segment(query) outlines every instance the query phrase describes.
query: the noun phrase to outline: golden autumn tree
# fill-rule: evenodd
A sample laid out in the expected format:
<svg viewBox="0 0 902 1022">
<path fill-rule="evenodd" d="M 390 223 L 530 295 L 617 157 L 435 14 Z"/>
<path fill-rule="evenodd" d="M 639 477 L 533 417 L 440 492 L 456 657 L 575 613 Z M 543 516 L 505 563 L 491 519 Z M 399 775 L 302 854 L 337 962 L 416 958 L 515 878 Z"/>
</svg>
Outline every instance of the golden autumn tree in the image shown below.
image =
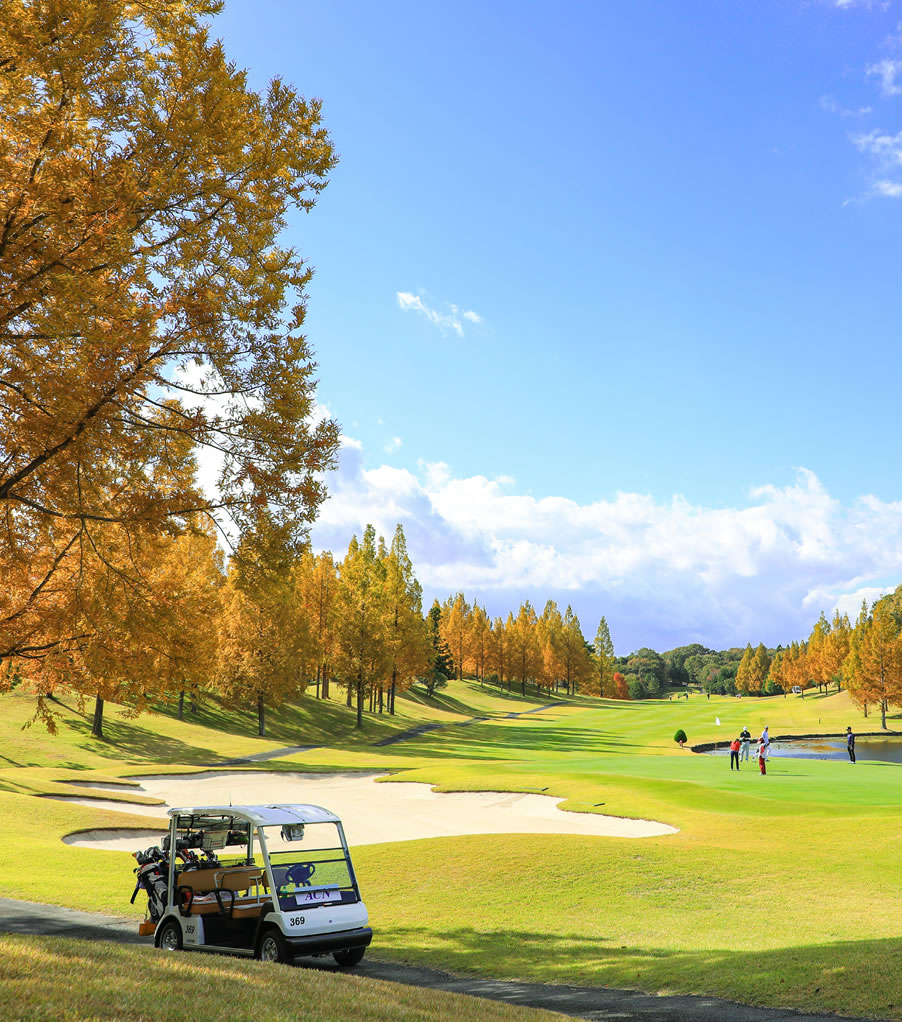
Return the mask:
<svg viewBox="0 0 902 1022">
<path fill-rule="evenodd" d="M 841 614 L 837 608 L 825 641 L 820 653 L 819 668 L 825 684 L 834 681 L 839 689 L 842 683 L 842 675 L 843 665 L 848 656 L 851 631 L 851 625 L 847 614 Z"/>
<path fill-rule="evenodd" d="M 521 695 L 525 695 L 527 682 L 536 679 L 542 666 L 542 650 L 537 632 L 538 619 L 529 599 L 520 606 L 516 619 L 510 613 L 505 627 L 509 638 L 509 675 L 512 680 L 520 683 Z"/>
<path fill-rule="evenodd" d="M 338 427 L 328 420 L 311 426 L 315 366 L 302 331 L 310 268 L 278 239 L 290 208 L 309 210 L 336 160 L 316 101 L 306 101 L 278 79 L 258 95 L 210 36 L 203 21 L 221 8 L 217 0 L 81 0 L 77 3 L 7 0 L 0 7 L 0 574 L 0 661 L 28 664 L 29 673 L 65 681 L 70 655 L 107 630 L 127 644 L 124 618 L 103 619 L 103 589 L 116 574 L 120 585 L 139 590 L 132 552 L 151 535 L 182 533 L 202 515 L 236 535 L 287 522 L 297 549 L 324 495 L 319 474 L 335 456 Z M 209 451 L 217 466 L 215 495 L 198 487 L 190 452 Z"/>
<path fill-rule="evenodd" d="M 510 674 L 509 670 L 510 650 L 509 636 L 503 619 L 499 616 L 493 619 L 488 645 L 487 664 L 490 673 L 497 674 L 499 687 L 503 687 L 507 679 L 508 690 L 510 690 Z"/>
<path fill-rule="evenodd" d="M 422 612 L 422 589 L 414 574 L 412 562 L 408 554 L 403 528 L 398 523 L 389 549 L 383 555 L 385 635 L 388 650 L 388 710 L 394 715 L 396 692 L 408 689 L 418 677 L 424 676 L 429 666 L 430 642 L 427 625 Z M 381 713 L 384 687 L 379 687 L 379 708 Z"/>
<path fill-rule="evenodd" d="M 563 678 L 568 694 L 573 694 L 590 685 L 593 674 L 593 666 L 589 649 L 582 631 L 578 616 L 573 611 L 569 604 L 563 616 L 561 640 L 561 657 L 564 671 Z"/>
<path fill-rule="evenodd" d="M 789 687 L 785 681 L 783 669 L 784 651 L 781 649 L 777 649 L 770 663 L 768 671 L 767 680 L 771 686 L 781 688 L 785 697 L 788 687 Z"/>
<path fill-rule="evenodd" d="M 338 584 L 337 570 L 332 555 L 328 550 L 316 556 L 308 548 L 295 568 L 295 583 L 308 625 L 314 650 L 314 656 L 311 671 L 315 671 L 315 677 L 310 677 L 314 683 L 317 698 L 329 698 L 331 665 L 334 655 Z"/>
<path fill-rule="evenodd" d="M 750 644 L 747 645 L 737 670 L 736 679 L 736 687 L 739 692 L 743 694 L 748 694 L 752 690 L 751 667 L 754 654 Z"/>
<path fill-rule="evenodd" d="M 42 697 L 60 685 L 76 693 L 80 703 L 93 698 L 92 735 L 104 739 L 104 706 L 107 701 L 119 703 L 125 716 L 137 714 L 154 698 L 172 696 L 192 679 L 197 684 L 209 679 L 213 646 L 209 639 L 209 622 L 217 620 L 220 558 L 211 536 L 187 534 L 177 538 L 140 529 L 129 536 L 129 550 L 118 550 L 114 544 L 125 540 L 122 534 L 111 530 L 94 536 L 91 554 L 73 597 L 74 617 L 81 639 L 56 663 L 55 670 L 42 679 L 45 686 L 38 689 L 38 710 L 52 731 L 52 716 Z M 114 561 L 128 568 L 113 568 Z"/>
<path fill-rule="evenodd" d="M 222 596 L 222 610 L 218 635 L 217 679 L 222 696 L 228 704 L 256 713 L 258 735 L 263 738 L 266 732 L 266 707 L 277 708 L 305 690 L 310 665 L 317 656 L 307 620 L 289 569 L 265 574 L 257 570 L 249 571 L 236 557 L 231 565 Z"/>
<path fill-rule="evenodd" d="M 617 689 L 614 679 L 614 664 L 615 652 L 608 624 L 603 615 L 599 623 L 594 643 L 592 692 L 600 697 L 611 698 L 617 698 Z"/>
<path fill-rule="evenodd" d="M 829 667 L 829 657 L 831 625 L 822 611 L 808 639 L 808 667 L 810 678 L 818 687 L 819 691 L 831 680 L 831 673 Z"/>
<path fill-rule="evenodd" d="M 468 624 L 467 646 L 470 651 L 471 661 L 476 679 L 480 682 L 484 681 L 488 661 L 491 638 L 491 622 L 485 609 L 474 602 Z"/>
<path fill-rule="evenodd" d="M 385 591 L 385 566 L 378 554 L 375 531 L 372 525 L 367 525 L 360 542 L 353 536 L 347 553 L 339 568 L 338 607 L 336 634 L 336 674 L 347 688 L 349 706 L 353 692 L 356 696 L 357 728 L 362 727 L 364 695 L 391 673 L 391 652 L 388 639 Z"/>
<path fill-rule="evenodd" d="M 869 617 L 861 616 L 850 638 L 850 652 L 847 664 L 849 677 L 847 687 L 853 700 L 860 705 L 877 702 L 881 711 L 881 727 L 886 730 L 886 715 L 890 703 L 902 704 L 902 636 L 890 606 L 882 600 L 874 604 Z"/>
<path fill-rule="evenodd" d="M 458 592 L 454 597 L 450 597 L 443 603 L 440 625 L 442 639 L 448 644 L 454 658 L 458 678 L 463 679 L 465 666 L 468 666 L 471 658 L 468 643 L 471 608 L 462 592 Z"/>
<path fill-rule="evenodd" d="M 152 658 L 155 680 L 153 687 L 154 696 L 176 698 L 178 719 L 183 719 L 185 694 L 189 694 L 191 706 L 196 706 L 199 692 L 214 681 L 217 649 L 217 625 L 221 612 L 221 592 L 225 580 L 222 554 L 211 528 L 204 531 L 186 533 L 166 544 L 161 555 L 149 570 L 155 613 L 163 626 L 153 645 Z"/>
<path fill-rule="evenodd" d="M 749 663 L 747 675 L 750 693 L 764 693 L 771 661 L 763 642 L 758 644 Z"/>
<path fill-rule="evenodd" d="M 547 687 L 550 694 L 563 677 L 565 670 L 563 661 L 562 638 L 563 625 L 562 616 L 555 601 L 548 599 L 535 625 L 535 637 L 539 652 L 536 662 L 535 679 L 538 688 Z"/>
</svg>

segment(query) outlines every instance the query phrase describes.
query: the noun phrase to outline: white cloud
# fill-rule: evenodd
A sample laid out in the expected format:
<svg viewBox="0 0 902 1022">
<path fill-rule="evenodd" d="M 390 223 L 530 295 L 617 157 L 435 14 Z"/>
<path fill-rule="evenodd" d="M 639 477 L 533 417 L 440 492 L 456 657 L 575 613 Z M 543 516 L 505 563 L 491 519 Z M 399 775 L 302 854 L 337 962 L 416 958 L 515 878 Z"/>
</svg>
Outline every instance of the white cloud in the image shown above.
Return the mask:
<svg viewBox="0 0 902 1022">
<path fill-rule="evenodd" d="M 874 130 L 870 132 L 849 136 L 852 142 L 861 152 L 872 158 L 876 176 L 869 191 L 863 198 L 878 197 L 897 198 L 902 197 L 902 183 L 885 175 L 898 173 L 902 164 L 902 132 L 894 134 Z"/>
<path fill-rule="evenodd" d="M 884 197 L 897 198 L 902 196 L 902 183 L 895 181 L 884 179 L 875 182 L 874 189 L 874 194 Z"/>
<path fill-rule="evenodd" d="M 758 486 L 743 507 L 715 508 L 692 504 L 681 495 L 663 503 L 640 493 L 620 493 L 611 500 L 582 504 L 564 497 L 537 498 L 511 492 L 511 481 L 479 476 L 456 478 L 444 463 L 421 464 L 417 472 L 386 466 L 367 470 L 360 448 L 345 448 L 339 470 L 327 479 L 330 494 L 312 534 L 315 546 L 341 552 L 368 521 L 387 537 L 400 521 L 428 601 L 460 589 L 487 606 L 490 613 L 506 615 L 528 597 L 541 608 L 546 598 L 572 604 L 590 640 L 602 613 L 608 618 L 619 653 L 647 644 L 660 650 L 695 641 L 719 648 L 762 641 L 770 645 L 806 637 L 822 609 L 830 616 L 836 606 L 856 612 L 864 593 L 870 601 L 886 578 L 902 575 L 902 501 L 892 504 L 867 495 L 845 506 L 829 494 L 812 472 L 801 469 L 791 486 Z"/>
<path fill-rule="evenodd" d="M 893 96 L 902 94 L 902 85 L 898 84 L 897 79 L 902 71 L 902 60 L 884 59 L 866 68 L 866 74 L 870 77 L 879 77 L 883 95 Z"/>
<path fill-rule="evenodd" d="M 458 306 L 452 303 L 445 303 L 446 311 L 442 312 L 426 304 L 420 295 L 415 295 L 409 292 L 396 292 L 397 300 L 400 308 L 405 311 L 415 311 L 422 315 L 429 321 L 443 330 L 450 329 L 462 337 L 464 333 L 462 319 L 477 324 L 483 323 L 482 317 L 473 310 L 460 310 Z"/>
<path fill-rule="evenodd" d="M 827 0 L 828 5 L 841 10 L 850 10 L 858 8 L 869 10 L 887 11 L 890 6 L 890 0 Z"/>
<path fill-rule="evenodd" d="M 402 440 L 399 436 L 394 436 L 389 443 L 384 446 L 383 450 L 388 454 L 395 453 L 402 445 Z"/>
<path fill-rule="evenodd" d="M 875 157 L 884 166 L 897 166 L 902 164 L 902 132 L 893 135 L 875 130 L 867 133 L 850 136 L 853 143 L 860 151 Z"/>
<path fill-rule="evenodd" d="M 819 102 L 820 107 L 829 113 L 834 114 L 844 119 L 865 116 L 873 112 L 873 108 L 869 106 L 859 107 L 855 109 L 844 107 L 831 95 L 827 94 L 820 97 Z"/>
</svg>

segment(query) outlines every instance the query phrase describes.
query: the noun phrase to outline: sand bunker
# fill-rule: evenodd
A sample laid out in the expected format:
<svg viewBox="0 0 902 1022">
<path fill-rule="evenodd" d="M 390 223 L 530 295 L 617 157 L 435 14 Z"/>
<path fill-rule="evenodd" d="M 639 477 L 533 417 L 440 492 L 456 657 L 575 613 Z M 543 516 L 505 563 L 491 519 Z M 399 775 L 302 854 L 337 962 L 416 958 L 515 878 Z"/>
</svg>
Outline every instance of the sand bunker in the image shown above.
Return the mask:
<svg viewBox="0 0 902 1022">
<path fill-rule="evenodd" d="M 210 771 L 191 775 L 155 775 L 140 778 L 141 787 L 136 792 L 164 800 L 165 806 L 135 805 L 109 800 L 66 798 L 87 805 L 166 820 L 167 808 L 212 805 L 307 802 L 327 807 L 339 815 L 351 846 L 434 837 L 474 834 L 545 833 L 639 838 L 677 833 L 677 829 L 662 823 L 585 813 L 564 812 L 556 808 L 561 799 L 544 795 L 491 792 L 438 793 L 429 784 L 410 782 L 374 783 L 383 773 L 328 774 Z M 108 830 L 78 832 L 65 839 L 69 845 L 131 851 L 158 842 L 160 834 L 123 836 L 121 830 L 115 837 Z"/>
<path fill-rule="evenodd" d="M 82 831 L 65 836 L 62 842 L 78 847 L 88 847 L 100 849 L 132 852 L 138 850 L 144 850 L 154 845 L 159 845 L 167 831 L 157 831 L 123 828 Z"/>
</svg>

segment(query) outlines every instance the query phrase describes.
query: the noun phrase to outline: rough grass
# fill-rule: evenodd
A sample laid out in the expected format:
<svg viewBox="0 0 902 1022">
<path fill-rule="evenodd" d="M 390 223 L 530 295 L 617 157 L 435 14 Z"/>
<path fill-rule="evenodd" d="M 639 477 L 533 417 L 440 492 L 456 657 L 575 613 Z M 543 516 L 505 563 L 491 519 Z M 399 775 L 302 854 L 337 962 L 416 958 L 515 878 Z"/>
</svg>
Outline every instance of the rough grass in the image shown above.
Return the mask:
<svg viewBox="0 0 902 1022">
<path fill-rule="evenodd" d="M 902 771 L 897 765 L 773 759 L 766 778 L 751 769 L 730 773 L 727 760 L 679 750 L 671 737 L 680 726 L 692 743 L 734 736 L 745 723 L 755 733 L 767 722 L 772 734 L 878 729 L 851 706 L 845 693 L 759 700 L 718 698 L 631 703 L 581 699 L 515 720 L 504 716 L 538 703 L 456 682 L 433 707 L 408 698 L 397 720 L 369 722 L 363 735 L 351 734 L 346 708 L 307 700 L 286 713 L 296 723 L 325 712 L 338 723 L 319 749 L 261 765 L 266 769 L 384 769 L 449 790 L 549 790 L 571 809 L 662 820 L 681 828 L 674 837 L 637 840 L 535 835 L 460 837 L 359 848 L 354 859 L 376 934 L 373 954 L 488 976 L 719 995 L 751 1003 L 902 1019 L 902 865 L 898 806 L 902 798 Z M 126 854 L 70 848 L 59 840 L 68 831 L 96 826 L 148 826 L 148 819 L 34 798 L 35 793 L 67 789 L 65 779 L 113 779 L 166 768 L 180 771 L 260 745 L 223 712 L 225 730 L 154 715 L 123 723 L 123 733 L 102 744 L 87 737 L 76 715 L 58 738 L 14 729 L 26 712 L 24 696 L 3 697 L 3 709 L 22 705 L 0 722 L 0 749 L 23 765 L 0 770 L 0 842 L 22 854 L 0 857 L 0 891 L 6 895 L 128 915 L 133 863 Z M 375 748 L 372 741 L 425 720 L 440 720 L 450 726 L 397 745 Z M 306 738 L 286 725 L 284 744 L 303 744 Z M 456 725 L 473 715 L 492 719 L 462 727 Z M 41 871 L 23 870 L 22 862 L 41 862 Z"/>
<path fill-rule="evenodd" d="M 0 1018 L 27 1022 L 101 1022 L 184 1022 L 185 1018 L 216 1022 L 239 1019 L 260 1022 L 284 1022 L 302 1017 L 306 1022 L 332 1022 L 354 1018 L 355 1022 L 444 1022 L 451 1017 L 461 1022 L 562 1022 L 562 1015 L 458 995 L 335 973 L 219 957 L 163 953 L 144 948 L 57 938 L 0 937 Z"/>
</svg>

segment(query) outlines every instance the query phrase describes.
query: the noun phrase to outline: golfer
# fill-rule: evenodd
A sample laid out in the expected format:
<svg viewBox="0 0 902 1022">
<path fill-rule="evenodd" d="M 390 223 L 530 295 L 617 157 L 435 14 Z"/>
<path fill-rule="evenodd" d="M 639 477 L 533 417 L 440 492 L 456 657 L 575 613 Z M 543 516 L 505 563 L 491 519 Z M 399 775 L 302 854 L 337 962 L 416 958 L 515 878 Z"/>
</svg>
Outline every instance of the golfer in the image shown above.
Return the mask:
<svg viewBox="0 0 902 1022">
<path fill-rule="evenodd" d="M 735 769 L 739 771 L 739 765 L 740 739 L 734 739 L 730 745 L 730 769 L 733 770 L 735 765 Z"/>
<path fill-rule="evenodd" d="M 764 754 L 765 758 L 769 759 L 769 748 L 770 744 L 769 737 L 769 731 L 767 726 L 765 726 L 760 738 L 760 743 L 762 743 L 764 748 Z"/>
<path fill-rule="evenodd" d="M 759 769 L 761 775 L 766 775 L 766 751 L 767 747 L 763 737 L 758 741 L 757 754 Z"/>
<path fill-rule="evenodd" d="M 846 732 L 847 747 L 849 758 L 852 763 L 856 763 L 855 746 L 855 736 L 852 731 L 851 727 L 847 727 Z"/>
<path fill-rule="evenodd" d="M 750 750 L 751 734 L 746 725 L 742 730 L 740 734 L 740 761 L 744 760 L 747 761 L 750 759 Z"/>
</svg>

